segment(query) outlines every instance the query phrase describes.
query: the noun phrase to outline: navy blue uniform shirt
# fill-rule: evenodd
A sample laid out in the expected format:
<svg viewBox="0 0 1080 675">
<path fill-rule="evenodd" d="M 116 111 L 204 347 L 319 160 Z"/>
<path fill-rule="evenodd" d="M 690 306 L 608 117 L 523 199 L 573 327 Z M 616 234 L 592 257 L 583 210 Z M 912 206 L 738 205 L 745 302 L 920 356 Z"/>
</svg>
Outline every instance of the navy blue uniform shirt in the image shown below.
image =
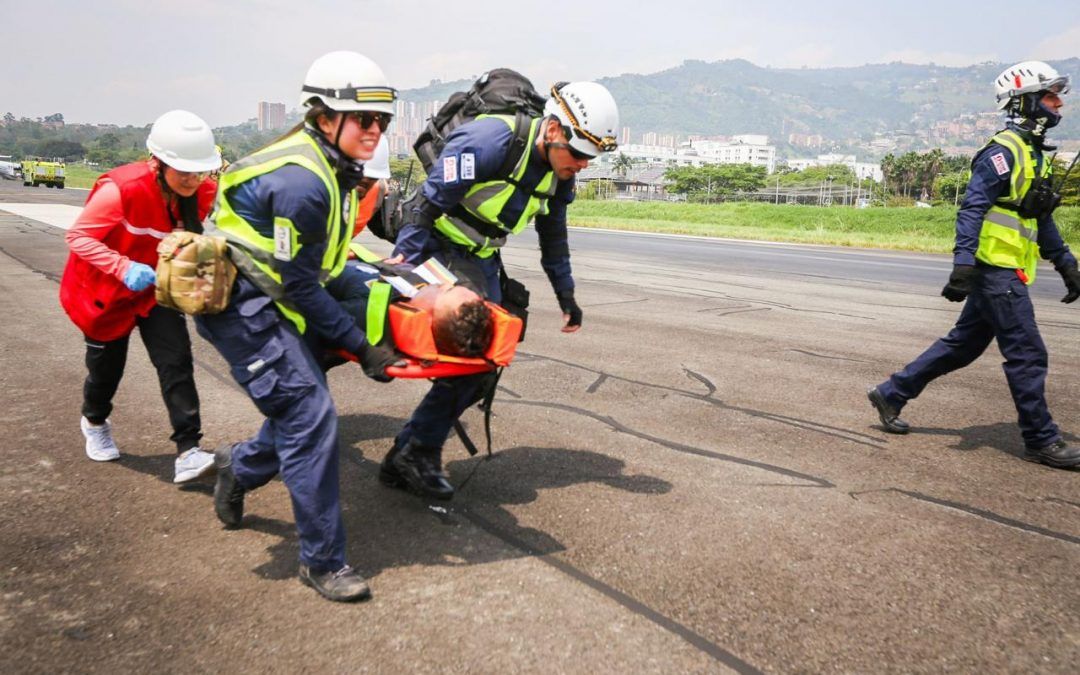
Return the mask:
<svg viewBox="0 0 1080 675">
<path fill-rule="evenodd" d="M 273 171 L 246 182 L 235 188 L 229 196 L 233 209 L 264 237 L 274 238 L 274 217 L 287 218 L 294 224 L 299 235 L 322 236 L 323 240 L 302 245 L 289 262 L 277 261 L 286 296 L 307 321 L 307 330 L 314 330 L 327 342 L 356 354 L 365 338 L 353 318 L 344 311 L 319 281 L 326 245 L 326 225 L 330 210 L 329 196 L 322 180 L 308 169 L 294 164 L 287 164 Z M 317 140 L 333 166 L 338 153 L 321 139 L 320 134 L 310 133 Z M 353 186 L 339 179 L 343 199 L 342 212 L 345 213 L 349 191 Z M 343 222 L 341 226 L 351 232 L 352 224 Z"/>
<path fill-rule="evenodd" d="M 994 143 L 977 152 L 972 164 L 972 175 L 967 186 L 963 202 L 957 215 L 956 226 L 956 242 L 954 250 L 954 265 L 974 265 L 980 232 L 985 215 L 996 200 L 1008 197 L 1012 170 L 1014 163 L 1012 152 L 1003 146 Z M 1041 257 L 1052 262 L 1057 267 L 1076 265 L 1076 260 L 1063 240 L 1052 217 L 1046 216 L 1038 220 L 1037 240 Z M 1041 148 L 1034 147 L 1033 152 L 1039 173 L 1044 160 Z"/>
<path fill-rule="evenodd" d="M 457 128 L 448 136 L 446 145 L 420 189 L 427 202 L 444 214 L 458 204 L 473 185 L 495 179 L 509 151 L 514 134 L 508 125 L 498 119 L 487 118 L 467 123 Z M 571 271 L 565 208 L 574 200 L 574 179 L 558 182 L 555 193 L 548 201 L 548 214 L 536 216 L 534 225 L 539 237 L 541 252 L 541 263 L 555 291 L 573 290 L 574 284 Z M 395 252 L 404 255 L 407 262 L 419 264 L 439 247 L 431 245 L 431 230 L 421 224 L 423 220 L 415 212 L 407 216 L 408 222 L 397 237 Z M 532 191 L 551 169 L 534 148 L 519 187 L 501 213 L 502 220 L 511 226 L 516 222 L 525 208 Z"/>
</svg>

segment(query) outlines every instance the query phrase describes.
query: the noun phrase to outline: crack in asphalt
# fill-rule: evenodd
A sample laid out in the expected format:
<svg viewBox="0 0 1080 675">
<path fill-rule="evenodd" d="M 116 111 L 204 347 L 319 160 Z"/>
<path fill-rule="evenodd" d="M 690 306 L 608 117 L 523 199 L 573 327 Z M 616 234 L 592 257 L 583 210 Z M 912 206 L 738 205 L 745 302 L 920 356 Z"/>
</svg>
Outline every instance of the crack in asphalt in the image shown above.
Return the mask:
<svg viewBox="0 0 1080 675">
<path fill-rule="evenodd" d="M 772 473 L 813 483 L 813 487 L 832 488 L 837 487 L 831 481 L 780 466 L 705 449 L 654 436 L 634 429 L 623 424 L 612 417 L 599 414 L 583 408 L 563 404 L 540 401 L 514 400 L 506 403 L 553 409 L 571 413 L 590 418 L 607 425 L 614 430 L 679 452 L 756 468 Z"/>
<path fill-rule="evenodd" d="M 551 357 L 523 352 L 518 353 L 528 355 L 529 361 L 549 361 L 593 373 L 599 377 L 605 375 L 609 379 L 644 387 L 657 389 L 674 393 L 718 407 L 725 410 L 741 413 L 755 418 L 768 420 L 801 429 L 811 431 L 880 450 L 885 447 L 876 437 L 850 430 L 771 412 L 727 404 L 721 400 L 712 397 L 713 392 L 702 394 L 679 388 L 631 379 L 609 373 L 584 365 Z"/>
<path fill-rule="evenodd" d="M 827 355 L 796 348 L 786 350 L 804 354 L 810 356 L 826 359 L 854 362 L 859 363 L 868 363 L 871 361 Z"/>
<path fill-rule="evenodd" d="M 931 496 L 919 492 L 896 488 L 882 488 L 884 489 L 855 492 L 849 492 L 849 496 L 857 500 L 862 494 L 883 493 L 896 493 L 923 502 L 971 515 L 983 520 L 1026 532 L 1068 543 L 1080 545 L 1080 537 L 1060 532 L 1005 516 L 985 509 L 962 503 Z M 1055 498 L 1047 498 L 1048 501 L 1066 501 Z"/>
<path fill-rule="evenodd" d="M 741 674 L 750 675 L 760 675 L 761 671 L 742 660 L 727 650 L 683 624 L 559 557 L 556 553 L 545 552 L 517 536 L 498 527 L 466 504 L 457 503 L 429 512 L 445 523 L 457 515 L 465 519 L 475 527 L 535 560 L 550 567 L 605 596 L 632 613 L 639 616 L 660 628 L 682 639 L 697 649 Z M 373 477 L 378 470 L 378 463 L 352 453 L 342 453 L 345 458 Z M 483 460 L 478 462 L 466 478 L 457 488 L 459 493 L 483 464 Z"/>
<path fill-rule="evenodd" d="M 592 309 L 597 307 L 617 305 L 645 302 L 651 299 L 649 297 L 629 300 L 617 301 L 589 304 L 583 304 L 582 307 Z"/>
<path fill-rule="evenodd" d="M 596 392 L 603 383 L 608 379 L 608 375 L 602 374 L 586 389 L 586 392 L 591 394 Z"/>
<path fill-rule="evenodd" d="M 60 282 L 60 276 L 48 271 L 42 270 L 35 267 L 26 261 L 13 254 L 4 247 L 0 247 L 0 253 L 4 254 L 30 271 L 56 283 Z"/>
</svg>

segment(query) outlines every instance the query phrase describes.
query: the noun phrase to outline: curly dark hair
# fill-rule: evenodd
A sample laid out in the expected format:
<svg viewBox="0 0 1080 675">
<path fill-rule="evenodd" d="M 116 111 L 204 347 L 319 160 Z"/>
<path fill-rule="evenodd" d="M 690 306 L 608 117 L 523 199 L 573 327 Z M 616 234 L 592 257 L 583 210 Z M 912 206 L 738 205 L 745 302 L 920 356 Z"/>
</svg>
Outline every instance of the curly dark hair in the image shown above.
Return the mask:
<svg viewBox="0 0 1080 675">
<path fill-rule="evenodd" d="M 480 298 L 461 305 L 449 321 L 437 322 L 433 325 L 433 334 L 437 350 L 444 355 L 478 358 L 484 356 L 493 338 L 493 325 L 489 309 Z"/>
</svg>

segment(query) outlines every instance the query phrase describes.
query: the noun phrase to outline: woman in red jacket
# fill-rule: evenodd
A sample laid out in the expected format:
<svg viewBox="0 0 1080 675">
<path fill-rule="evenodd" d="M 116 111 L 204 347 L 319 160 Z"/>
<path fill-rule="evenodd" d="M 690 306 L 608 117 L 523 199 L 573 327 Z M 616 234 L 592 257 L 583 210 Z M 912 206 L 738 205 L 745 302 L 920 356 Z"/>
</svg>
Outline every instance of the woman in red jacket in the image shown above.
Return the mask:
<svg viewBox="0 0 1080 675">
<path fill-rule="evenodd" d="M 83 210 L 65 238 L 71 252 L 61 281 L 60 300 L 66 312 L 85 335 L 87 376 L 84 386 L 81 427 L 86 440 L 86 453 L 94 461 L 110 461 L 119 457 L 109 421 L 113 398 L 123 374 L 131 331 L 137 327 L 158 376 L 178 452 L 173 482 L 185 483 L 213 470 L 213 454 L 200 450 L 201 428 L 198 397 L 194 381 L 190 338 L 183 314 L 156 305 L 154 291 L 157 243 L 176 228 L 202 232 L 201 221 L 207 216 L 217 190 L 208 173 L 219 169 L 222 160 L 208 125 L 193 113 L 176 109 L 157 118 L 146 143 L 152 158 L 116 168 L 98 178 Z"/>
</svg>

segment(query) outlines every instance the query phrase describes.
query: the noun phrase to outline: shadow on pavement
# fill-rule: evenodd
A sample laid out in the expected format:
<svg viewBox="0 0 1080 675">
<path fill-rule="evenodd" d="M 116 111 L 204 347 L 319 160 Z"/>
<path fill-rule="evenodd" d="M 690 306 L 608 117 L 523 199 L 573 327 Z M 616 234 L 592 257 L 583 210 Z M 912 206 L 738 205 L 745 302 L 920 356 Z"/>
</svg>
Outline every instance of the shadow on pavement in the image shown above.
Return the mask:
<svg viewBox="0 0 1080 675">
<path fill-rule="evenodd" d="M 1018 426 L 1012 422 L 1001 422 L 987 425 L 976 425 L 960 429 L 912 427 L 912 435 L 922 435 L 958 437 L 960 438 L 947 446 L 950 450 L 971 451 L 986 447 L 1020 458 L 1024 456 L 1025 448 Z M 1073 434 L 1063 432 L 1062 436 L 1068 443 L 1075 443 L 1078 437 Z"/>
<path fill-rule="evenodd" d="M 349 415 L 339 418 L 339 434 L 342 451 L 341 500 L 348 541 L 349 562 L 368 577 L 385 569 L 416 565 L 470 565 L 562 551 L 565 547 L 547 532 L 520 525 L 507 506 L 531 504 L 543 490 L 593 483 L 637 495 L 660 495 L 673 489 L 669 482 L 647 475 L 627 475 L 624 461 L 595 452 L 563 448 L 516 447 L 496 452 L 489 461 L 486 455 L 453 460 L 462 448 L 451 442 L 447 450 L 447 468 L 451 481 L 460 489 L 451 502 L 429 502 L 401 490 L 384 487 L 377 480 L 378 465 L 404 419 L 376 415 Z M 292 578 L 297 574 L 298 546 L 294 523 L 246 512 L 243 528 L 281 538 L 267 549 L 271 559 L 251 570 L 262 577 L 275 580 Z M 171 488 L 173 454 L 143 456 L 126 454 L 118 461 L 122 466 L 160 480 Z M 353 446 L 360 441 L 386 440 L 376 449 L 377 456 L 364 458 Z M 183 490 L 212 496 L 212 477 L 183 486 Z M 477 532 L 477 527 L 503 541 L 498 545 Z M 213 509 L 208 498 L 204 508 Z"/>
<path fill-rule="evenodd" d="M 349 482 L 348 476 L 355 473 L 343 464 L 342 500 L 349 540 L 350 562 L 369 577 L 384 569 L 415 565 L 442 565 L 461 566 L 557 552 L 566 548 L 550 534 L 531 527 L 522 526 L 506 506 L 532 503 L 542 490 L 594 483 L 634 494 L 649 495 L 669 493 L 673 486 L 668 482 L 648 475 L 626 475 L 624 461 L 598 453 L 577 449 L 520 447 L 497 451 L 489 462 L 483 454 L 471 458 L 452 459 L 462 451 L 458 443 L 449 443 L 444 460 L 451 481 L 459 490 L 451 502 L 427 501 L 404 491 L 383 486 L 377 480 L 378 466 L 390 444 L 378 447 L 377 456 L 360 457 L 352 445 L 363 440 L 390 439 L 400 429 L 402 421 L 386 417 L 359 415 L 341 418 L 342 461 L 357 466 L 364 480 Z M 477 535 L 476 526 L 504 541 L 502 545 L 493 545 Z"/>
</svg>

